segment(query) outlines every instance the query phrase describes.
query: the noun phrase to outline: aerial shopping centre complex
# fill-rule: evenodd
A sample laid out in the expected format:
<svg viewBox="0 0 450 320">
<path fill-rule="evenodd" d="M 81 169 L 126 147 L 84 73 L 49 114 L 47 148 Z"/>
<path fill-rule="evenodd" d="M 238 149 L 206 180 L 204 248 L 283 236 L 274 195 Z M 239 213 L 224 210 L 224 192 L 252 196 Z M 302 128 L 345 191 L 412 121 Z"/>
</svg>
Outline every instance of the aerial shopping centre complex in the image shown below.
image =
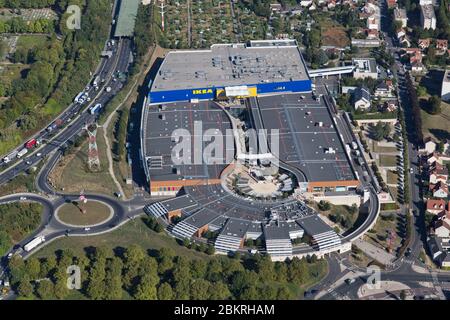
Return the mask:
<svg viewBox="0 0 450 320">
<path fill-rule="evenodd" d="M 307 203 L 311 201 L 327 200 L 337 204 L 361 204 L 358 177 L 334 119 L 327 95 L 313 84 L 298 46 L 294 40 L 270 40 L 266 41 L 251 41 L 245 44 L 215 44 L 208 50 L 172 51 L 166 55 L 149 87 L 149 92 L 143 107 L 141 130 L 141 154 L 151 196 L 166 199 L 145 207 L 146 213 L 168 222 L 168 231 L 177 238 L 199 237 L 207 231 L 216 233 L 214 244 L 218 253 L 227 253 L 242 250 L 245 239 L 264 239 L 266 253 L 274 259 L 315 254 L 320 256 L 329 252 L 350 250 L 350 243 L 334 231 Z M 299 246 L 293 246 L 293 240 L 306 236 L 309 240 Z"/>
</svg>

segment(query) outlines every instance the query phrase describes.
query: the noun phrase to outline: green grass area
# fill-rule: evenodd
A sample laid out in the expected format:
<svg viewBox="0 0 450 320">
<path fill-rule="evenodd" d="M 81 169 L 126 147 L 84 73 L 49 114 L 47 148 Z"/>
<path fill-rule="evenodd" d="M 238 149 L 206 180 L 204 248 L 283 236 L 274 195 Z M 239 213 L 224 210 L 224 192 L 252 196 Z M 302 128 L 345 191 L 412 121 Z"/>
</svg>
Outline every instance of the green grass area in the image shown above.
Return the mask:
<svg viewBox="0 0 450 320">
<path fill-rule="evenodd" d="M 397 164 L 397 156 L 389 155 L 385 155 L 381 154 L 379 158 L 379 165 L 383 167 L 395 167 Z"/>
<path fill-rule="evenodd" d="M 11 246 L 21 241 L 34 231 L 40 225 L 43 209 L 42 205 L 35 203 L 12 203 L 10 204 L 6 204 L 0 205 L 0 256 L 2 256 L 9 250 Z"/>
<path fill-rule="evenodd" d="M 396 147 L 379 146 L 378 143 L 378 142 L 372 140 L 373 142 L 373 151 L 377 153 L 393 153 L 398 151 Z"/>
<path fill-rule="evenodd" d="M 389 191 L 394 201 L 397 201 L 398 197 L 398 188 L 397 186 L 393 187 L 394 186 L 388 186 Z"/>
<path fill-rule="evenodd" d="M 392 247 L 393 253 L 401 244 L 401 237 L 397 233 L 397 215 L 393 213 L 387 214 L 381 214 L 373 228 L 374 232 L 370 232 L 366 233 L 366 236 L 372 244 L 385 249 L 389 247 L 389 241 L 390 233 L 393 232 L 394 236 L 392 243 Z M 385 217 L 392 217 L 391 221 Z"/>
<path fill-rule="evenodd" d="M 170 248 L 174 250 L 177 255 L 184 256 L 189 258 L 208 259 L 212 257 L 202 253 L 198 252 L 179 245 L 175 240 L 164 232 L 157 233 L 149 229 L 140 218 L 136 218 L 117 229 L 109 233 L 101 235 L 86 237 L 71 237 L 58 239 L 48 245 L 36 253 L 36 257 L 45 257 L 51 255 L 57 250 L 65 248 L 70 248 L 76 253 L 84 253 L 85 248 L 94 246 L 109 249 L 120 247 L 127 247 L 132 244 L 136 244 L 147 250 L 166 248 Z"/>
<path fill-rule="evenodd" d="M 0 140 L 0 153 L 1 155 L 5 154 L 11 150 L 16 146 L 20 144 L 23 140 L 22 136 L 18 131 L 14 130 L 8 130 L 8 139 L 4 140 Z"/>
<path fill-rule="evenodd" d="M 398 174 L 395 172 L 391 170 L 388 170 L 387 173 L 387 184 L 397 184 L 398 182 Z"/>
<path fill-rule="evenodd" d="M 99 153 L 100 165 L 100 169 L 97 171 L 90 171 L 88 164 L 88 145 L 87 141 L 83 142 L 82 146 L 73 154 L 68 155 L 56 166 L 51 175 L 51 179 L 59 190 L 64 189 L 64 192 L 79 192 L 83 190 L 87 192 L 97 192 L 112 195 L 117 191 L 108 170 L 108 162 L 104 138 L 102 132 L 103 129 L 99 128 L 97 132 L 97 144 Z"/>
<path fill-rule="evenodd" d="M 333 222 L 338 224 L 343 231 L 350 229 L 356 221 L 358 217 L 358 210 L 353 211 L 351 207 L 344 205 L 336 205 L 330 204 L 330 210 L 325 211 L 321 211 L 315 202 L 312 206 L 317 210 L 323 215 Z"/>
<path fill-rule="evenodd" d="M 432 115 L 428 113 L 421 109 L 422 123 L 422 131 L 425 138 L 430 137 L 434 137 L 435 139 L 439 139 L 439 134 L 436 134 L 440 131 L 446 131 L 448 135 L 450 131 L 450 104 L 443 102 L 441 107 L 442 111 L 441 114 L 436 115 Z"/>
<path fill-rule="evenodd" d="M 48 37 L 45 35 L 22 35 L 18 37 L 17 45 L 17 49 L 25 49 L 29 50 L 30 49 L 39 47 L 44 45 L 47 41 Z"/>
<path fill-rule="evenodd" d="M 0 64 L 0 81 L 3 85 L 7 87 L 8 86 L 15 80 L 21 78 L 21 73 L 28 68 L 29 68 L 29 65 L 23 64 Z"/>
<path fill-rule="evenodd" d="M 89 201 L 86 203 L 77 202 L 75 203 L 67 203 L 62 206 L 58 209 L 57 214 L 58 218 L 63 222 L 71 225 L 84 226 L 88 226 L 98 224 L 105 221 L 110 217 L 111 213 L 111 209 L 107 206 L 99 202 L 95 201 Z"/>
<path fill-rule="evenodd" d="M 19 175 L 7 183 L 0 186 L 0 196 L 8 195 L 16 193 L 27 192 L 34 193 L 38 192 L 34 183 L 36 178 L 37 174 L 42 166 L 42 161 L 36 168 L 36 170 L 29 171 L 29 174 L 23 174 Z"/>
</svg>

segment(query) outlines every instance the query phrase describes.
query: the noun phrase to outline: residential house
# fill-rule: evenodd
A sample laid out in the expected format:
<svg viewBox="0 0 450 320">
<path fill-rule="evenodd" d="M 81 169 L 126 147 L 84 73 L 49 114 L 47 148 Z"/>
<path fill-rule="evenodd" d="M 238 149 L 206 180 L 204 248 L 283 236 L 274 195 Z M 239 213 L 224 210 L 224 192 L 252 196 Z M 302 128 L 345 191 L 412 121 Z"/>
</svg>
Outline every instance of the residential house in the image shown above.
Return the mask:
<svg viewBox="0 0 450 320">
<path fill-rule="evenodd" d="M 366 110 L 370 108 L 371 104 L 370 92 L 369 91 L 367 87 L 359 87 L 355 89 L 354 94 L 354 104 L 355 110 L 361 109 L 362 110 Z"/>
<path fill-rule="evenodd" d="M 396 0 L 387 0 L 387 4 L 389 8 L 392 8 L 396 6 L 397 2 Z"/>
<path fill-rule="evenodd" d="M 436 184 L 439 182 L 447 183 L 448 179 L 448 171 L 447 167 L 442 165 L 437 162 L 436 162 L 430 167 L 429 176 L 429 180 L 430 184 Z"/>
<path fill-rule="evenodd" d="M 397 110 L 398 108 L 398 106 L 396 102 L 391 100 L 387 100 L 384 104 L 384 110 L 387 112 L 393 112 Z"/>
<path fill-rule="evenodd" d="M 419 0 L 419 4 L 420 6 L 427 5 L 431 5 L 433 4 L 433 0 Z"/>
<path fill-rule="evenodd" d="M 391 95 L 391 90 L 388 85 L 384 82 L 381 82 L 376 88 L 374 94 L 377 97 L 383 98 L 386 97 L 390 97 Z"/>
<path fill-rule="evenodd" d="M 442 181 L 437 182 L 439 183 L 433 184 L 430 183 L 429 188 L 434 198 L 447 198 L 448 196 L 448 187 L 447 183 L 443 183 Z"/>
<path fill-rule="evenodd" d="M 282 9 L 282 5 L 278 3 L 271 3 L 270 6 L 271 11 L 274 12 L 280 12 Z"/>
<path fill-rule="evenodd" d="M 366 32 L 367 39 L 379 39 L 379 34 L 378 30 L 372 29 L 367 29 Z"/>
<path fill-rule="evenodd" d="M 415 73 L 422 73 L 425 69 L 425 67 L 422 62 L 413 62 L 411 65 L 411 71 Z"/>
<path fill-rule="evenodd" d="M 438 54 L 442 55 L 446 53 L 448 48 L 448 40 L 444 39 L 437 39 L 436 42 L 436 54 Z"/>
<path fill-rule="evenodd" d="M 447 214 L 441 217 L 433 222 L 432 227 L 434 233 L 437 237 L 442 238 L 449 238 L 450 234 L 450 226 L 449 224 L 450 216 Z"/>
<path fill-rule="evenodd" d="M 423 50 L 429 47 L 431 43 L 431 39 L 430 38 L 426 38 L 424 39 L 419 39 L 418 43 L 418 47 Z"/>
<path fill-rule="evenodd" d="M 335 8 L 336 4 L 336 1 L 334 0 L 330 0 L 327 5 L 328 9 L 332 9 Z"/>
<path fill-rule="evenodd" d="M 300 6 L 305 7 L 311 6 L 310 5 L 314 2 L 311 0 L 301 0 L 300 2 Z"/>
<path fill-rule="evenodd" d="M 437 153 L 438 152 L 433 152 L 432 154 L 428 155 L 427 159 L 427 163 L 430 167 L 431 166 L 436 162 L 437 162 L 442 165 L 447 161 L 450 161 L 450 156 Z"/>
<path fill-rule="evenodd" d="M 446 208 L 446 204 L 445 200 L 441 199 L 436 200 L 432 199 L 428 199 L 426 203 L 426 211 L 432 214 L 436 215 L 442 213 Z"/>
<path fill-rule="evenodd" d="M 420 8 L 420 17 L 421 25 L 423 29 L 432 29 L 432 30 L 436 29 L 436 18 L 433 5 L 432 4 L 429 4 L 425 5 L 421 5 Z"/>
<path fill-rule="evenodd" d="M 425 155 L 429 155 L 435 152 L 437 144 L 432 140 L 430 139 L 432 138 L 428 138 L 425 140 L 424 147 L 418 151 L 425 154 Z"/>
<path fill-rule="evenodd" d="M 367 19 L 366 23 L 368 29 L 380 30 L 380 22 L 381 20 L 380 7 L 376 5 L 373 3 L 367 2 L 365 6 L 363 7 L 363 11 L 361 15 L 360 14 L 360 18 L 365 18 Z"/>
</svg>

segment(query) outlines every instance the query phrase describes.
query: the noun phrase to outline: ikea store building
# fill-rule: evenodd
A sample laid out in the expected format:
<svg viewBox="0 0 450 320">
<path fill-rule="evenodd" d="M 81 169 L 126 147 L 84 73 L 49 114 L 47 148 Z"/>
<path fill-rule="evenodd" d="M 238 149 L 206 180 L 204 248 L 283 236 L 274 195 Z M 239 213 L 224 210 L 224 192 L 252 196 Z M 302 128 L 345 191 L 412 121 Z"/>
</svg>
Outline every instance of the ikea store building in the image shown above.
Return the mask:
<svg viewBox="0 0 450 320">
<path fill-rule="evenodd" d="M 167 54 L 150 88 L 148 103 L 152 104 L 171 103 L 169 102 L 207 100 L 236 97 L 240 98 L 287 92 L 311 92 L 311 81 L 301 54 L 294 40 L 264 40 L 262 41 L 251 41 L 246 44 L 215 44 L 208 50 L 188 50 L 172 51 Z"/>
</svg>

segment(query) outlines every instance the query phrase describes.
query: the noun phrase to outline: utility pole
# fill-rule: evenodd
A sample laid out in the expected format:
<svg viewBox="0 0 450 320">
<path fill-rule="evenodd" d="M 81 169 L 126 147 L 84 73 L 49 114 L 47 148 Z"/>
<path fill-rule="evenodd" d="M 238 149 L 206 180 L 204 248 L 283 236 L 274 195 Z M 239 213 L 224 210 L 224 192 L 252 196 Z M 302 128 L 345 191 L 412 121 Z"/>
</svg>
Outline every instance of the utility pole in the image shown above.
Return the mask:
<svg viewBox="0 0 450 320">
<path fill-rule="evenodd" d="M 165 14 L 164 9 L 165 7 L 164 0 L 160 0 L 160 7 L 159 5 L 161 16 L 161 28 L 163 32 L 165 31 L 165 27 L 164 12 Z"/>
<path fill-rule="evenodd" d="M 101 169 L 100 168 L 100 162 L 99 158 L 98 147 L 96 142 L 97 128 L 97 124 L 92 124 L 94 125 L 87 126 L 86 125 L 84 129 L 87 131 L 88 135 L 89 146 L 88 155 L 88 163 L 89 169 L 92 171 Z"/>
</svg>

